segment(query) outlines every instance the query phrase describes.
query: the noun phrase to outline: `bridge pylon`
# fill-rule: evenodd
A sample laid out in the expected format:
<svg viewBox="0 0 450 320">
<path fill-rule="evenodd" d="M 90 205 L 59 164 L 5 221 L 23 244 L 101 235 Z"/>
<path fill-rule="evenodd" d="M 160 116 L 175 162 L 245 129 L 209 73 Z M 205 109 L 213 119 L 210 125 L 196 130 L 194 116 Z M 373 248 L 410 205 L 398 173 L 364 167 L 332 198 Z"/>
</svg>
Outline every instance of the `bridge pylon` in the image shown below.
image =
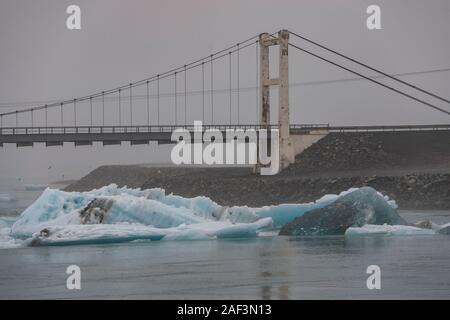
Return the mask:
<svg viewBox="0 0 450 320">
<path fill-rule="evenodd" d="M 295 161 L 295 155 L 293 143 L 290 134 L 289 97 L 289 30 L 280 30 L 277 37 L 264 32 L 259 36 L 260 56 L 260 111 L 259 120 L 262 127 L 270 125 L 270 86 L 278 86 L 278 117 L 279 143 L 280 171 L 287 167 Z M 279 73 L 278 78 L 270 78 L 270 71 L 269 47 L 278 45 L 279 49 Z M 255 168 L 255 172 L 260 172 L 261 165 L 258 158 L 258 163 Z"/>
</svg>

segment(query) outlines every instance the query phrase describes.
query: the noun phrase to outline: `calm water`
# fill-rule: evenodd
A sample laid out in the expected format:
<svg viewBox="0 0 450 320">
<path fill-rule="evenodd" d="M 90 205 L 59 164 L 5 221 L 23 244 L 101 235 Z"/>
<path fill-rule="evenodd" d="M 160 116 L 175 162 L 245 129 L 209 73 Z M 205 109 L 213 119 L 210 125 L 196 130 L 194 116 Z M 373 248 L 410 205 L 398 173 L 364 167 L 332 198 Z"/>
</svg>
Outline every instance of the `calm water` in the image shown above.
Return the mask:
<svg viewBox="0 0 450 320">
<path fill-rule="evenodd" d="M 312 238 L 295 239 L 284 237 L 265 237 L 247 240 L 135 243 L 122 245 L 33 248 L 0 250 L 0 298 L 5 299 L 51 298 L 64 299 L 86 298 L 91 299 L 109 298 L 126 299 L 259 299 L 263 298 L 272 299 L 395 299 L 450 299 L 450 236 L 422 236 L 418 237 L 379 237 L 358 239 L 347 241 L 342 237 Z M 66 290 L 66 269 L 69 264 L 77 264 L 82 270 L 82 289 L 78 291 Z M 366 285 L 366 267 L 372 264 L 380 265 L 382 275 L 382 290 L 367 290 Z"/>
<path fill-rule="evenodd" d="M 42 192 L 42 188 L 46 186 L 62 189 L 66 186 L 65 184 L 51 183 L 43 179 L 31 180 L 25 180 L 0 176 L 0 199 L 0 217 L 18 216 L 22 212 L 38 198 Z M 1 198 L 7 195 L 11 197 L 11 201 L 3 201 L 6 200 Z M 38 190 L 29 190 L 35 188 L 39 186 Z"/>
<path fill-rule="evenodd" d="M 450 299 L 450 236 L 432 236 L 398 237 L 380 236 L 347 240 L 343 237 L 294 238 L 273 236 L 251 239 L 207 241 L 145 242 L 111 245 L 27 248 L 0 250 L 0 299 L 30 299 L 34 298 L 53 299 L 113 299 L 345 299 Z M 402 215 L 409 221 L 428 219 L 440 224 L 450 222 L 450 211 L 402 211 Z M 4 204 L 3 210 L 10 215 L 31 203 L 40 191 L 25 191 L 19 185 L 16 190 L 9 189 L 18 200 L 15 204 Z M 66 269 L 71 263 L 81 267 L 82 289 L 73 291 L 66 289 Z M 366 267 L 375 264 L 381 267 L 381 290 L 368 290 L 366 286 Z"/>
</svg>

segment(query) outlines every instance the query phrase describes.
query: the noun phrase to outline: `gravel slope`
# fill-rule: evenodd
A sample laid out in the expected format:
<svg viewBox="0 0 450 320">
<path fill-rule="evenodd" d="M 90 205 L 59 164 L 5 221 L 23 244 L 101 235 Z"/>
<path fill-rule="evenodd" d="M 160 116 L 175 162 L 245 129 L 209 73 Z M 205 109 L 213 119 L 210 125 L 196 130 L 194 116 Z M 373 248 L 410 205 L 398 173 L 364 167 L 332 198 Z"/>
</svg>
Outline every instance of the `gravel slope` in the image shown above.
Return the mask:
<svg viewBox="0 0 450 320">
<path fill-rule="evenodd" d="M 250 168 L 215 168 L 123 166 L 102 166 L 65 189 L 80 191 L 93 189 L 110 183 L 144 188 L 161 187 L 170 192 L 189 197 L 205 195 L 224 205 L 240 205 L 259 206 L 290 202 L 305 202 L 312 201 L 327 193 L 337 193 L 351 187 L 370 186 L 394 198 L 403 209 L 450 209 L 450 131 L 437 131 L 433 132 L 365 133 L 330 134 L 297 157 L 297 162 L 279 175 L 262 177 L 253 174 Z"/>
</svg>

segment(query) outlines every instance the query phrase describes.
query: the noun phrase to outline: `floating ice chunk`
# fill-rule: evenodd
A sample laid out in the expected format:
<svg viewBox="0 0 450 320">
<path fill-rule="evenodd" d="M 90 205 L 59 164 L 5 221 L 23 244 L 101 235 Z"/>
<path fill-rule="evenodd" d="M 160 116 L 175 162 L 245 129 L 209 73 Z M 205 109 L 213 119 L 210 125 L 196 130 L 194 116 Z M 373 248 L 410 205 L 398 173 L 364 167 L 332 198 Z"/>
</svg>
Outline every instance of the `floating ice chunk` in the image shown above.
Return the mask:
<svg viewBox="0 0 450 320">
<path fill-rule="evenodd" d="M 220 229 L 215 232 L 215 236 L 220 239 L 221 238 L 242 238 L 253 237 L 257 236 L 259 230 L 266 228 L 272 227 L 273 222 L 271 218 L 264 218 L 252 223 L 238 224 L 233 225 Z"/>
<path fill-rule="evenodd" d="M 219 205 L 210 199 L 206 197 L 185 198 L 180 196 L 172 195 L 164 196 L 158 199 L 161 203 L 178 208 L 184 208 L 188 209 L 192 212 L 197 216 L 207 219 L 219 220 L 226 208 Z"/>
<path fill-rule="evenodd" d="M 190 228 L 191 229 L 180 229 L 178 232 L 170 233 L 163 237 L 162 240 L 169 241 L 177 241 L 198 240 L 209 240 L 213 238 L 204 231 Z"/>
<path fill-rule="evenodd" d="M 13 202 L 18 200 L 13 196 L 9 194 L 0 194 L 0 202 Z"/>
<path fill-rule="evenodd" d="M 450 223 L 449 223 L 442 225 L 438 227 L 437 228 L 437 233 L 442 234 L 444 234 L 449 235 L 450 233 Z"/>
<path fill-rule="evenodd" d="M 318 204 L 323 204 L 327 205 L 330 204 L 335 201 L 340 197 L 342 197 L 355 191 L 359 189 L 360 188 L 351 188 L 347 190 L 342 192 L 338 195 L 334 194 L 328 194 L 321 197 L 320 199 L 316 200 L 317 205 Z M 383 195 L 383 194 L 377 191 L 377 194 L 384 198 L 387 202 L 393 209 L 397 209 L 398 207 L 395 200 L 391 200 L 387 195 Z"/>
<path fill-rule="evenodd" d="M 346 230 L 345 235 L 347 237 L 367 236 L 376 235 L 388 235 L 399 236 L 422 235 L 434 235 L 437 233 L 433 230 L 420 228 L 411 226 L 399 225 L 386 225 L 366 225 L 362 227 L 351 227 Z"/>
<path fill-rule="evenodd" d="M 11 229 L 10 227 L 14 221 L 14 219 L 8 218 L 0 218 L 0 249 L 6 249 L 19 247 L 23 245 L 23 241 L 16 239 L 11 236 Z"/>
<path fill-rule="evenodd" d="M 178 226 L 182 224 L 189 224 L 198 223 L 206 221 L 205 219 L 195 214 L 193 210 L 183 207 L 175 207 L 153 200 L 119 195 L 121 196 L 109 197 L 114 202 L 110 210 L 105 216 L 103 223 L 109 224 L 113 224 L 125 222 L 132 223 L 138 223 L 146 225 L 151 225 L 157 228 L 168 228 Z"/>
<path fill-rule="evenodd" d="M 60 246 L 90 244 L 102 244 L 127 242 L 139 240 L 149 240 L 153 241 L 164 240 L 201 240 L 217 238 L 240 238 L 257 236 L 258 231 L 271 226 L 272 222 L 271 218 L 265 218 L 254 223 L 244 224 L 233 224 L 229 222 L 211 222 L 188 225 L 182 225 L 178 227 L 170 228 L 158 228 L 136 224 L 113 224 L 77 225 L 69 225 L 64 227 L 58 226 L 50 227 L 43 229 L 38 233 L 34 234 L 32 238 L 27 241 L 30 246 Z"/>
<path fill-rule="evenodd" d="M 301 216 L 305 213 L 311 210 L 324 207 L 326 204 L 326 202 L 315 203 L 311 202 L 312 203 L 300 204 L 283 204 L 275 206 L 268 206 L 260 208 L 254 209 L 254 213 L 259 217 L 271 217 L 273 220 L 273 224 L 275 228 L 279 228 L 288 223 L 292 221 L 296 218 Z"/>
<path fill-rule="evenodd" d="M 247 237 L 253 237 L 263 232 L 267 232 L 274 228 L 278 228 L 309 211 L 326 206 L 340 197 L 358 189 L 351 189 L 336 195 L 327 195 L 314 202 L 302 204 L 285 204 L 255 208 L 244 206 L 224 207 L 206 197 L 185 198 L 177 195 L 166 195 L 165 190 L 158 188 L 142 190 L 124 187 L 120 188 L 114 184 L 87 192 L 66 192 L 47 188 L 35 202 L 23 212 L 18 220 L 6 226 L 8 236 L 17 239 L 27 239 L 27 243 L 38 245 L 59 245 L 119 242 L 141 240 L 190 240 Z"/>
<path fill-rule="evenodd" d="M 333 202 L 338 199 L 338 198 L 346 195 L 354 191 L 358 190 L 358 188 L 350 188 L 349 190 L 343 191 L 339 194 L 338 195 L 334 194 L 327 194 L 323 196 L 314 202 L 327 205 Z"/>
<path fill-rule="evenodd" d="M 29 240 L 29 245 L 34 246 L 63 246 L 70 245 L 93 244 L 119 243 L 137 240 L 159 240 L 168 233 L 162 229 L 139 225 L 120 224 L 110 225 L 97 224 L 95 225 L 70 225 L 62 227 L 48 227 L 33 235 L 32 239 Z"/>
<path fill-rule="evenodd" d="M 36 201 L 21 214 L 20 218 L 16 221 L 12 227 L 12 235 L 15 237 L 25 238 L 29 237 L 34 233 L 47 226 L 62 226 L 70 224 L 80 224 L 80 219 L 78 210 L 84 207 L 92 200 L 92 196 L 87 195 L 83 195 L 79 193 L 69 193 L 58 190 L 46 189 Z"/>
<path fill-rule="evenodd" d="M 6 228 L 6 227 L 10 228 L 14 223 L 17 219 L 13 217 L 0 217 L 0 229 L 2 228 Z"/>
<path fill-rule="evenodd" d="M 307 212 L 302 216 L 283 226 L 279 235 L 298 236 L 340 235 L 344 235 L 346 230 L 350 227 L 361 227 L 367 224 L 382 225 L 382 224 L 397 225 L 407 225 L 407 223 L 386 201 L 377 191 L 370 187 L 364 187 L 340 197 L 332 203 L 324 207 Z"/>
<path fill-rule="evenodd" d="M 37 191 L 44 190 L 49 186 L 42 184 L 27 184 L 23 187 L 25 187 L 25 190 L 30 191 Z"/>
</svg>

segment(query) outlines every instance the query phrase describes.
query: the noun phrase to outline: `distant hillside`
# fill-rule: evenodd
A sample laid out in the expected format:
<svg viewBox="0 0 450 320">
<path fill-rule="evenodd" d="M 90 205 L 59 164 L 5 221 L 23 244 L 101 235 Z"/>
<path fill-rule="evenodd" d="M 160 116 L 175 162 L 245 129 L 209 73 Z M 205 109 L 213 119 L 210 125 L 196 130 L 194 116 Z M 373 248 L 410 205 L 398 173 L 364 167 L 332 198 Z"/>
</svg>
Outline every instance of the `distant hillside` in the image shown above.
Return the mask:
<svg viewBox="0 0 450 320">
<path fill-rule="evenodd" d="M 372 169 L 394 170 L 399 169 L 431 170 L 436 169 L 450 171 L 450 131 L 424 131 L 420 132 L 387 132 L 365 133 L 332 133 L 307 149 L 296 158 L 296 164 L 287 169 L 284 173 L 289 175 L 295 172 L 334 171 L 342 171 Z"/>
<path fill-rule="evenodd" d="M 313 201 L 328 193 L 338 193 L 353 187 L 370 186 L 395 199 L 402 208 L 425 209 L 450 209 L 450 132 L 435 132 L 363 133 L 331 134 L 318 142 L 296 158 L 297 162 L 277 176 L 261 176 L 254 174 L 250 168 L 202 168 L 180 167 L 110 166 L 100 167 L 65 189 L 75 191 L 85 191 L 112 183 L 122 186 L 148 188 L 163 187 L 167 192 L 189 197 L 200 196 L 207 196 L 223 205 L 239 205 L 260 206 L 283 203 L 301 203 Z"/>
</svg>

